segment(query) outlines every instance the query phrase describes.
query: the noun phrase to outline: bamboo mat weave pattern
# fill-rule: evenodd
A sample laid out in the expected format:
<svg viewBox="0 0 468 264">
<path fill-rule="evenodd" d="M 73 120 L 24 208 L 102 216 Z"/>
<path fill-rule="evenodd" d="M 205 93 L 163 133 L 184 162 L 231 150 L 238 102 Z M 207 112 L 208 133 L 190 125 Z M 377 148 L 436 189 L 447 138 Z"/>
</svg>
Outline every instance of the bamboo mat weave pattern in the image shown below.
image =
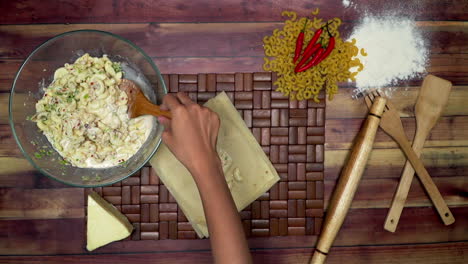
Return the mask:
<svg viewBox="0 0 468 264">
<path fill-rule="evenodd" d="M 309 101 L 290 101 L 272 87 L 277 75 L 266 72 L 252 73 L 180 75 L 174 74 L 163 76 L 170 92 L 175 93 L 181 91 L 185 92 L 195 101 L 202 104 L 220 92 L 225 91 L 280 175 L 281 180 L 267 192 L 240 213 L 246 235 L 250 237 L 271 236 L 316 235 L 320 232 L 323 213 L 323 191 L 325 112 L 325 94 L 320 94 L 320 103 Z M 143 167 L 140 171 L 123 181 L 108 187 L 93 188 L 127 216 L 136 229 L 128 240 L 197 239 L 196 234 L 175 201 L 151 167 Z"/>
</svg>

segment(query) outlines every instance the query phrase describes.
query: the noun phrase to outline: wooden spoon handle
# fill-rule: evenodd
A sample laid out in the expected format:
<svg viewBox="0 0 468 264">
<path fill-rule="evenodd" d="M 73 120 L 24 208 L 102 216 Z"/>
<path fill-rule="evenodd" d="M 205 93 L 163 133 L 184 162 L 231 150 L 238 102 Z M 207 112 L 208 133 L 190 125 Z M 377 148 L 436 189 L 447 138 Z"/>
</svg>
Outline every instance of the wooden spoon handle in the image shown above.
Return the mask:
<svg viewBox="0 0 468 264">
<path fill-rule="evenodd" d="M 403 209 L 406 201 L 407 196 L 409 192 L 415 171 L 409 160 L 407 160 L 404 167 L 398 186 L 385 220 L 384 229 L 391 232 L 395 232 Z M 412 147 L 417 157 L 419 158 L 423 148 L 426 139 L 429 133 L 428 130 L 417 128 Z"/>
<path fill-rule="evenodd" d="M 455 219 L 453 215 L 444 200 L 437 187 L 433 181 L 425 168 L 423 164 L 418 157 L 411 147 L 409 143 L 406 138 L 402 139 L 400 138 L 396 140 L 411 163 L 419 178 L 435 207 L 445 225 L 449 225 L 455 222 Z"/>
<path fill-rule="evenodd" d="M 326 217 L 323 226 L 314 254 L 310 262 L 312 264 L 324 263 L 327 254 L 344 220 L 349 209 L 360 180 L 371 152 L 377 129 L 379 125 L 381 115 L 385 106 L 386 100 L 381 97 L 377 97 L 364 124 L 359 132 L 347 163 L 342 172 L 332 197 L 326 213 Z"/>
<path fill-rule="evenodd" d="M 162 116 L 166 117 L 170 119 L 172 118 L 171 113 L 169 111 L 161 110 L 160 106 L 158 105 L 153 105 L 153 107 L 145 109 L 148 113 L 146 113 L 151 115 L 158 116 Z"/>
<path fill-rule="evenodd" d="M 159 105 L 157 105 L 153 104 L 142 95 L 142 96 L 137 97 L 137 100 L 135 101 L 135 105 L 139 105 L 137 106 L 139 107 L 134 109 L 134 115 L 137 116 L 145 115 L 162 116 L 166 117 L 170 119 L 172 118 L 170 111 L 162 110 Z"/>
</svg>

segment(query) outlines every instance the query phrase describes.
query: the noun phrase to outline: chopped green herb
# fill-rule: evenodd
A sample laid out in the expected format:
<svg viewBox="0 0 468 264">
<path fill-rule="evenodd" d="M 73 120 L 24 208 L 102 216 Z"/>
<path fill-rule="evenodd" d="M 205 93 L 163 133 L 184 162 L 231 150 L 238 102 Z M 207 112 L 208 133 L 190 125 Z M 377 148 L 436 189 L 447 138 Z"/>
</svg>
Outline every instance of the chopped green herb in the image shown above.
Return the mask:
<svg viewBox="0 0 468 264">
<path fill-rule="evenodd" d="M 83 98 L 88 99 L 89 97 L 89 95 L 87 94 L 83 96 L 85 97 Z"/>
<path fill-rule="evenodd" d="M 60 160 L 60 164 L 64 165 L 68 165 L 68 162 L 64 160 Z"/>
<path fill-rule="evenodd" d="M 114 62 L 112 65 L 112 66 L 116 73 L 122 71 L 122 69 L 120 63 Z"/>
<path fill-rule="evenodd" d="M 42 155 L 40 153 L 36 152 L 35 151 L 34 156 L 39 159 L 40 158 L 42 158 Z"/>
<path fill-rule="evenodd" d="M 49 105 L 44 105 L 44 110 L 48 112 L 50 112 L 56 110 L 56 106 L 57 108 L 56 104 L 47 104 Z"/>
<path fill-rule="evenodd" d="M 125 167 L 128 165 L 128 160 L 124 161 L 123 161 L 118 164 L 122 166 Z"/>
</svg>

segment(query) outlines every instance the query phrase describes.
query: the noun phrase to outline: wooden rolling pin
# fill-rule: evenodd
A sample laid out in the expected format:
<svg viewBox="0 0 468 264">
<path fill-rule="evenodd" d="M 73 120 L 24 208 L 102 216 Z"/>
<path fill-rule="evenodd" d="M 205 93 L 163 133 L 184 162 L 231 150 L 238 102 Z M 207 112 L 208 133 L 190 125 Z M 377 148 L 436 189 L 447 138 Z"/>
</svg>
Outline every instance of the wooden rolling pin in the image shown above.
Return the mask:
<svg viewBox="0 0 468 264">
<path fill-rule="evenodd" d="M 324 263 L 330 248 L 344 220 L 349 209 L 362 175 L 371 152 L 376 133 L 379 126 L 380 119 L 386 103 L 385 99 L 381 97 L 377 97 L 374 102 L 364 123 L 357 137 L 348 161 L 343 170 L 340 177 L 328 207 L 322 230 L 314 253 L 310 263 L 315 264 Z"/>
</svg>

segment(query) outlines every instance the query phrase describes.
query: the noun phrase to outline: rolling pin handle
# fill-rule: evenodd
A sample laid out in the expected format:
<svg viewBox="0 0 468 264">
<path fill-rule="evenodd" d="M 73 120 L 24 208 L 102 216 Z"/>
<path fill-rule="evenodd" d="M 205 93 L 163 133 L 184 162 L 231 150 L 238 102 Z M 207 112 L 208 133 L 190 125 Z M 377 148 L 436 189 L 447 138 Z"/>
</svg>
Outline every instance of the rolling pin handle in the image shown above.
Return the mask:
<svg viewBox="0 0 468 264">
<path fill-rule="evenodd" d="M 309 264 L 320 264 L 324 263 L 327 255 L 325 253 L 318 251 L 320 250 L 315 250 L 312 258 Z"/>
<path fill-rule="evenodd" d="M 350 207 L 355 193 L 367 163 L 379 124 L 381 116 L 384 110 L 387 101 L 381 97 L 376 97 L 373 103 L 368 116 L 357 136 L 349 157 L 342 171 L 331 197 L 320 235 L 312 258 L 310 264 L 319 264 L 324 263 L 327 255 L 337 234 L 343 223 L 347 213 Z"/>
</svg>

